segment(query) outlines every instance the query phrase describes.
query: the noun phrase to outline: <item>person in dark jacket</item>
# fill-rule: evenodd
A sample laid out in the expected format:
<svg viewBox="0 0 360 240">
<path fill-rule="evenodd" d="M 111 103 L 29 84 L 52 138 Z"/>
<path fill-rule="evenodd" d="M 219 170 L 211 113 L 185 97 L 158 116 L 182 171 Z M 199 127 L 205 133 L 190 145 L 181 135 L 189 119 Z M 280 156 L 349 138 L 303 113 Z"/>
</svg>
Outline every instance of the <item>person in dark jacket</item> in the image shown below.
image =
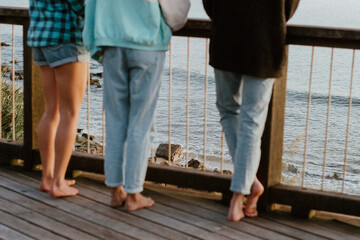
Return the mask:
<svg viewBox="0 0 360 240">
<path fill-rule="evenodd" d="M 232 157 L 234 168 L 230 189 L 233 193 L 227 218 L 231 221 L 238 221 L 246 216 L 251 217 L 257 216 L 257 201 L 265 189 L 256 176 L 260 160 L 260 146 L 275 78 L 280 77 L 287 59 L 285 48 L 286 34 L 286 23 L 294 13 L 299 3 L 299 0 L 210 0 L 203 0 L 204 7 L 212 22 L 213 27 L 210 42 L 210 65 L 215 68 L 216 89 L 217 97 L 216 104 L 220 113 L 220 121 L 223 127 L 230 153 Z M 243 197 L 247 195 L 247 205 L 243 206 Z"/>
</svg>

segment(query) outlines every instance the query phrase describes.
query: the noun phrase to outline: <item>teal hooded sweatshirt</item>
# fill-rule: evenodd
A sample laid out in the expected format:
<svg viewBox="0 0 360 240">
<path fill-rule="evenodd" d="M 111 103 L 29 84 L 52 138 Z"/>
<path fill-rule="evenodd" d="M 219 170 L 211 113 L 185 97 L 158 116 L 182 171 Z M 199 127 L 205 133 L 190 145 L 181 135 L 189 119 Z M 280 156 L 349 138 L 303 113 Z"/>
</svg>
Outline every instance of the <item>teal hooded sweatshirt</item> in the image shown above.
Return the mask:
<svg viewBox="0 0 360 240">
<path fill-rule="evenodd" d="M 163 51 L 168 50 L 170 40 L 172 33 L 170 28 L 166 23 L 162 15 L 158 0 L 86 0 L 85 11 L 85 23 L 83 33 L 83 39 L 85 47 L 90 53 L 92 57 L 102 63 L 102 47 L 120 47 L 140 50 Z"/>
</svg>

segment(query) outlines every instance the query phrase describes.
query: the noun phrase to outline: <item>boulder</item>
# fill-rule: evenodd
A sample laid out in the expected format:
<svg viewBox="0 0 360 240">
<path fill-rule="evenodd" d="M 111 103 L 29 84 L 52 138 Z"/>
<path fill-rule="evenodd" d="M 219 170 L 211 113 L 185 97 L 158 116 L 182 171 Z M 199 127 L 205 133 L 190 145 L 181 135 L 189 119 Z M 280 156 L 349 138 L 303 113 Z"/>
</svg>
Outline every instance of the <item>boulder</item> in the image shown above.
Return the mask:
<svg viewBox="0 0 360 240">
<path fill-rule="evenodd" d="M 233 175 L 231 174 L 233 173 L 229 170 L 223 170 L 223 174 Z"/>
<path fill-rule="evenodd" d="M 83 133 L 82 136 L 83 137 L 87 139 L 88 138 L 88 134 L 87 133 Z M 92 141 L 96 138 L 92 135 L 89 135 L 89 139 Z"/>
<path fill-rule="evenodd" d="M 176 144 L 171 144 L 171 161 L 178 161 L 182 159 L 183 159 L 183 153 L 182 148 L 180 145 Z M 166 143 L 162 143 L 161 145 L 160 143 L 156 151 L 156 157 L 164 158 L 165 159 L 169 160 L 169 145 Z"/>
<path fill-rule="evenodd" d="M 188 167 L 197 168 L 203 168 L 203 164 L 199 162 L 199 161 L 195 159 L 191 159 L 188 163 Z"/>
<path fill-rule="evenodd" d="M 5 73 L 12 71 L 11 70 L 11 68 L 9 66 L 5 65 L 1 65 L 1 71 Z"/>
</svg>

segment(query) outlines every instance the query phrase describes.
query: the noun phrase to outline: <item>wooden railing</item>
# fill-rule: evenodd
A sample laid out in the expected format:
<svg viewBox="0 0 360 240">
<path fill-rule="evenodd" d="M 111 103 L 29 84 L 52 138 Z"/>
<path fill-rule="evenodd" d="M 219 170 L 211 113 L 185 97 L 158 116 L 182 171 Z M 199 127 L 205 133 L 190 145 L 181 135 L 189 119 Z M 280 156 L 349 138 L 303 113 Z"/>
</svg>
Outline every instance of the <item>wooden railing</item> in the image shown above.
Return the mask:
<svg viewBox="0 0 360 240">
<path fill-rule="evenodd" d="M 282 163 L 286 92 L 286 68 L 282 77 L 276 80 L 265 129 L 262 141 L 262 154 L 258 177 L 264 185 L 266 190 L 259 205 L 264 209 L 268 209 L 274 203 L 286 204 L 292 206 L 293 213 L 308 216 L 311 210 L 323 210 L 353 215 L 360 216 L 360 197 L 343 194 L 313 190 L 281 184 L 281 169 Z M 29 24 L 28 10 L 23 8 L 0 8 L 0 23 L 23 25 L 24 57 L 24 74 L 25 138 L 24 143 L 17 143 L 2 139 L 0 141 L 0 162 L 7 163 L 14 158 L 22 158 L 26 169 L 31 170 L 35 164 L 40 162 L 38 150 L 33 145 L 33 138 L 34 132 L 33 125 L 34 99 L 32 93 L 34 89 L 34 83 L 38 81 L 35 68 L 33 68 L 31 51 L 26 45 L 26 35 Z M 222 192 L 224 201 L 228 201 L 230 196 L 229 187 L 232 176 L 202 171 L 150 164 L 148 168 L 146 179 L 153 182 L 172 184 L 180 187 L 211 191 Z M 287 29 L 287 43 L 290 44 L 341 48 L 360 49 L 360 31 L 348 29 L 317 28 L 291 25 Z M 103 156 L 92 155 L 74 152 L 68 170 L 80 170 L 103 174 Z M 207 38 L 211 37 L 211 22 L 204 20 L 190 19 L 184 28 L 173 34 L 177 36 Z"/>
</svg>

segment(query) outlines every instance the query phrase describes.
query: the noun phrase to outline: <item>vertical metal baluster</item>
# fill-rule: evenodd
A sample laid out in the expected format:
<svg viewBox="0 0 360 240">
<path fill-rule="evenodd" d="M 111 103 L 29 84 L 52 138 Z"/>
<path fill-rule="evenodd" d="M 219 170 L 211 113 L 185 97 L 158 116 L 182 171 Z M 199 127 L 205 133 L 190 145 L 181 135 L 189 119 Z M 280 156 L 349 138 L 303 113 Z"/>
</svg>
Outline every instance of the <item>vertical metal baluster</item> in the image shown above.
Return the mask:
<svg viewBox="0 0 360 240">
<path fill-rule="evenodd" d="M 105 141 L 105 126 L 106 128 L 105 121 L 105 112 L 104 105 L 103 103 L 102 112 L 102 124 L 103 122 L 102 127 L 102 140 L 103 144 L 102 155 L 105 156 L 105 146 L 106 148 Z"/>
<path fill-rule="evenodd" d="M 207 170 L 206 169 L 205 165 L 206 163 L 206 131 L 207 113 L 207 98 L 208 72 L 208 64 L 209 46 L 209 39 L 206 39 L 206 46 L 205 71 L 205 79 L 204 102 L 204 128 L 203 153 L 203 171 Z"/>
<path fill-rule="evenodd" d="M 307 143 L 308 137 L 309 121 L 310 115 L 311 97 L 312 75 L 313 73 L 314 51 L 314 46 L 312 47 L 311 66 L 310 72 L 309 87 L 308 102 L 307 115 L 306 122 L 305 139 L 304 148 L 303 161 L 302 178 L 302 182 L 301 186 L 304 187 L 305 172 L 306 164 Z"/>
<path fill-rule="evenodd" d="M 352 98 L 353 79 L 354 74 L 355 58 L 355 50 L 354 48 L 353 53 L 352 65 L 351 74 L 350 88 L 349 99 L 349 103 L 347 119 L 347 125 L 345 143 L 344 160 L 343 173 L 342 192 L 343 194 L 344 192 L 345 183 L 346 173 L 347 158 L 348 144 L 350 128 L 350 118 L 351 114 Z"/>
<path fill-rule="evenodd" d="M 221 135 L 221 162 L 220 169 L 220 173 L 223 174 L 223 170 L 224 158 L 224 141 L 225 137 L 224 130 L 222 130 Z"/>
<path fill-rule="evenodd" d="M 1 27 L 0 30 L 0 138 L 2 138 L 2 76 L 3 72 L 2 67 L 2 63 L 1 59 L 2 57 L 1 52 L 2 54 L 1 39 Z"/>
<path fill-rule="evenodd" d="M 14 25 L 12 25 L 12 140 L 16 140 L 15 133 L 16 135 L 15 122 L 15 117 L 16 113 L 15 108 L 15 58 L 15 34 Z"/>
<path fill-rule="evenodd" d="M 171 164 L 171 94 L 172 76 L 172 64 L 171 60 L 172 50 L 172 43 L 170 40 L 169 51 L 169 106 L 168 113 L 169 117 L 168 128 L 168 160 L 170 166 Z"/>
<path fill-rule="evenodd" d="M 188 166 L 188 160 L 189 134 L 189 102 L 190 94 L 189 96 L 190 86 L 190 37 L 188 37 L 187 42 L 187 82 L 187 95 L 186 114 L 186 145 L 185 164 L 186 169 Z"/>
<path fill-rule="evenodd" d="M 87 153 L 90 153 L 90 61 L 88 65 L 87 78 Z M 89 57 L 90 60 L 90 53 L 88 53 Z"/>
<path fill-rule="evenodd" d="M 322 182 L 321 186 L 321 190 L 324 190 L 324 186 L 326 167 L 326 159 L 327 151 L 328 135 L 329 121 L 330 115 L 331 97 L 332 76 L 333 70 L 333 64 L 334 48 L 332 48 L 331 55 L 330 73 L 329 82 L 328 98 L 327 113 L 326 125 L 325 134 L 324 156 L 323 165 Z"/>
</svg>

